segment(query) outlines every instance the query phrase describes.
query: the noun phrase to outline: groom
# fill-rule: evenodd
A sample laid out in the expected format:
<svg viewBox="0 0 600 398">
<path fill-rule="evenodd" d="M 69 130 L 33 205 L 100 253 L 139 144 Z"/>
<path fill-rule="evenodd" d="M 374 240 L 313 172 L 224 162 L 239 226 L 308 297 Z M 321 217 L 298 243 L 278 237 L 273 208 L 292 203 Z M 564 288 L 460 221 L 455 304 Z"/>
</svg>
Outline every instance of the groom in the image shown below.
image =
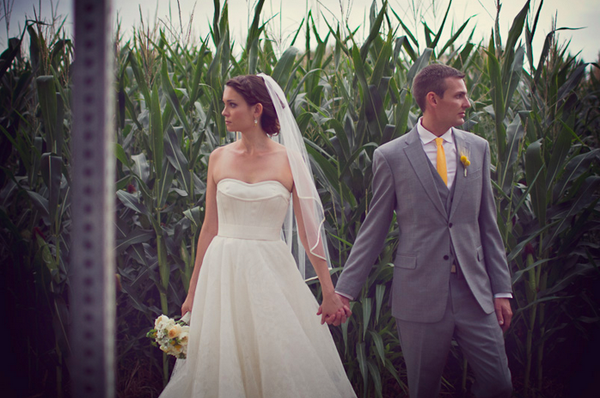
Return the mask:
<svg viewBox="0 0 600 398">
<path fill-rule="evenodd" d="M 512 296 L 511 281 L 503 244 L 496 222 L 496 211 L 490 178 L 490 152 L 488 141 L 454 127 L 464 123 L 465 110 L 470 107 L 463 73 L 445 65 L 435 64 L 424 68 L 414 79 L 413 94 L 423 114 L 416 127 L 403 136 L 379 147 L 374 153 L 371 207 L 336 286 L 336 291 L 345 303 L 357 296 L 382 248 L 395 211 L 399 229 L 399 243 L 395 258 L 391 303 L 407 368 L 410 397 L 438 397 L 442 373 L 452 338 L 456 340 L 476 376 L 472 392 L 479 397 L 507 397 L 511 395 L 512 388 L 502 332 L 509 327 L 512 315 L 509 300 Z"/>
</svg>

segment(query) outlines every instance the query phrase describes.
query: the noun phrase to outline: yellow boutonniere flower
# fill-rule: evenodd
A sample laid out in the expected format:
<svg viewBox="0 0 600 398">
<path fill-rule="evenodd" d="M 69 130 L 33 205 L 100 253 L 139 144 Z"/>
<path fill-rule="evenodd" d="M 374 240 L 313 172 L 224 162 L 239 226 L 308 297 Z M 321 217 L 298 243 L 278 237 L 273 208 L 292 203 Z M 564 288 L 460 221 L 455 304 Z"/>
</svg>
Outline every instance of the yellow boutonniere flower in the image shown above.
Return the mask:
<svg viewBox="0 0 600 398">
<path fill-rule="evenodd" d="M 464 176 L 467 177 L 467 169 L 468 167 L 471 163 L 469 159 L 469 155 L 468 151 L 464 150 L 460 152 L 460 162 L 463 164 L 464 168 Z"/>
</svg>

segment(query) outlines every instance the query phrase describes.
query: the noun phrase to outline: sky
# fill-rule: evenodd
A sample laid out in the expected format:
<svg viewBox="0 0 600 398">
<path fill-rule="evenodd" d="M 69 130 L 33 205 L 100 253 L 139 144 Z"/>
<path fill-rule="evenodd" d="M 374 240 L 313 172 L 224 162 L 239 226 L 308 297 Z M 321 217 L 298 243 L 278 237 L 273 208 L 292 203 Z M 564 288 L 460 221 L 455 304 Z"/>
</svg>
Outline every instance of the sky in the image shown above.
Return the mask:
<svg viewBox="0 0 600 398">
<path fill-rule="evenodd" d="M 267 28 L 271 37 L 276 39 L 276 49 L 280 52 L 287 48 L 303 17 L 311 9 L 321 35 L 325 36 L 328 30 L 324 20 L 337 25 L 337 20 L 353 29 L 363 26 L 369 29 L 368 14 L 373 0 L 266 0 L 263 10 L 263 22 L 269 16 L 274 16 Z M 551 29 L 553 18 L 557 18 L 556 27 L 582 28 L 581 30 L 562 30 L 558 35 L 559 43 L 570 41 L 569 52 L 574 55 L 579 52 L 582 59 L 587 62 L 597 62 L 600 50 L 600 2 L 596 0 L 545 0 L 543 6 L 534 40 L 534 52 L 539 53 L 546 35 Z M 130 37 L 133 27 L 140 27 L 140 12 L 145 21 L 168 25 L 186 33 L 190 31 L 189 40 L 199 42 L 199 38 L 208 37 L 214 11 L 214 0 L 179 0 L 182 18 L 180 22 L 177 0 L 113 0 L 113 14 L 120 20 L 125 39 Z M 65 26 L 68 32 L 73 30 L 72 6 L 74 0 L 0 0 L 0 52 L 6 48 L 7 38 L 19 35 L 24 25 L 25 17 L 33 18 L 34 10 L 44 19 L 50 20 L 52 5 L 60 16 L 66 17 Z M 454 0 L 444 31 L 448 39 L 453 23 L 455 30 L 471 16 L 472 20 L 457 42 L 461 43 L 466 40 L 471 30 L 475 28 L 474 40 L 483 40 L 487 44 L 496 14 L 496 0 Z M 410 30 L 418 33 L 420 43 L 424 42 L 421 21 L 425 20 L 434 31 L 438 29 L 450 0 L 389 0 L 389 5 L 403 20 Z M 252 20 L 256 0 L 229 0 L 229 19 L 233 37 L 238 43 L 245 44 L 245 35 Z M 502 0 L 500 19 L 501 37 L 506 40 L 512 21 L 524 5 L 526 0 Z M 13 3 L 9 30 L 7 35 L 5 3 Z M 358 39 L 364 39 L 369 31 L 365 29 L 358 29 Z M 304 40 L 301 36 L 294 46 L 304 48 Z M 536 11 L 542 0 L 531 0 L 532 5 Z M 378 9 L 383 1 L 377 0 Z M 194 12 L 191 25 L 189 18 Z"/>
</svg>

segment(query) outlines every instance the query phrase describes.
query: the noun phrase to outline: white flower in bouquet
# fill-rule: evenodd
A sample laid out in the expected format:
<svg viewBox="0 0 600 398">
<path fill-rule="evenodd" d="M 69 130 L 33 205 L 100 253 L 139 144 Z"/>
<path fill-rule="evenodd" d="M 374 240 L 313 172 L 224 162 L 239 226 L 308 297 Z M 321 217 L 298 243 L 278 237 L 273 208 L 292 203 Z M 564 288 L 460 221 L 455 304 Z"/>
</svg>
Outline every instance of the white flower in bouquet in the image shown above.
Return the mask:
<svg viewBox="0 0 600 398">
<path fill-rule="evenodd" d="M 164 315 L 159 316 L 155 321 L 155 328 L 150 330 L 147 334 L 148 337 L 154 340 L 152 344 L 159 347 L 165 353 L 181 359 L 186 359 L 189 330 L 188 322 L 189 324 L 190 314 L 186 313 L 180 320 L 176 321 Z"/>
<path fill-rule="evenodd" d="M 156 318 L 155 323 L 155 329 L 161 329 L 164 323 L 169 319 L 168 317 L 164 315 L 160 315 L 160 316 Z"/>
<path fill-rule="evenodd" d="M 169 328 L 168 331 L 168 335 L 170 339 L 173 339 L 179 337 L 180 334 L 182 329 L 181 325 L 177 324 L 175 324 Z"/>
</svg>

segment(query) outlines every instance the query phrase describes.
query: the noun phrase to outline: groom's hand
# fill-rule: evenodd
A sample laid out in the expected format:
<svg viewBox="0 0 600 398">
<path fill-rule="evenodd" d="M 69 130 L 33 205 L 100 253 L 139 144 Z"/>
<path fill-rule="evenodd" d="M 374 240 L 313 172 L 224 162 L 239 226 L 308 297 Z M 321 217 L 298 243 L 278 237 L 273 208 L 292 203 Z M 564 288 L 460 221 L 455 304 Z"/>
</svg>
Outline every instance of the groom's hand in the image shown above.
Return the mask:
<svg viewBox="0 0 600 398">
<path fill-rule="evenodd" d="M 511 324 L 512 316 L 513 315 L 509 299 L 507 298 L 495 298 L 494 301 L 496 315 L 500 326 L 503 332 L 506 332 Z"/>
<path fill-rule="evenodd" d="M 317 315 L 322 315 L 322 323 L 326 323 L 329 325 L 338 326 L 341 324 L 346 322 L 348 318 L 352 315 L 350 308 L 349 299 L 336 293 L 335 298 L 342 304 L 335 313 L 323 313 L 323 303 L 318 310 Z"/>
</svg>

